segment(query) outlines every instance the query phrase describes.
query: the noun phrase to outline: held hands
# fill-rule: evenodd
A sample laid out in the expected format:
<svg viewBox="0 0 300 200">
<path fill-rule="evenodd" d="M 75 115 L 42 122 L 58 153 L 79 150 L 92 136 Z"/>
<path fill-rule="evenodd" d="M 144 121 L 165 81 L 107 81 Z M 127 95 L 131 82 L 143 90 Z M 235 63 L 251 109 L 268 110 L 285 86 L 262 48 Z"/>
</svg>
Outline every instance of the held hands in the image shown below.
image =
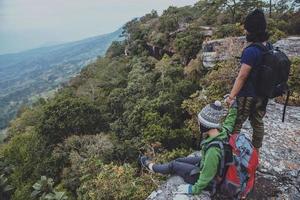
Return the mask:
<svg viewBox="0 0 300 200">
<path fill-rule="evenodd" d="M 224 96 L 225 100 L 225 104 L 226 103 L 228 107 L 237 107 L 237 104 L 235 96 L 234 98 L 232 97 L 228 94 Z"/>
<path fill-rule="evenodd" d="M 181 184 L 180 186 L 179 184 L 177 191 L 174 193 L 179 194 L 192 194 L 192 185 L 188 184 Z"/>
</svg>

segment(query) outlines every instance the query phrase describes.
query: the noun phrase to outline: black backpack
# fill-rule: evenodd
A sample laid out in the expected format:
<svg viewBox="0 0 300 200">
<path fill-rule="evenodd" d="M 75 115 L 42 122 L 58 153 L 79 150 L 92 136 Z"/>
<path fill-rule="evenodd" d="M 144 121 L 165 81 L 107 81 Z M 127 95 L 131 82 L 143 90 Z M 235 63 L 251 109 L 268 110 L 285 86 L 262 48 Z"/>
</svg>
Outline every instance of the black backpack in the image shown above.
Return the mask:
<svg viewBox="0 0 300 200">
<path fill-rule="evenodd" d="M 287 83 L 289 76 L 290 72 L 291 62 L 284 52 L 280 51 L 277 47 L 275 50 L 269 42 L 267 46 L 265 46 L 261 43 L 254 43 L 248 46 L 249 47 L 254 46 L 258 48 L 262 51 L 262 60 L 257 70 L 257 79 L 254 86 L 256 90 L 257 95 L 261 97 L 274 98 L 282 95 L 287 93 L 287 96 L 285 104 L 282 120 L 283 122 L 286 108 L 288 102 L 289 94 L 289 88 Z"/>
</svg>

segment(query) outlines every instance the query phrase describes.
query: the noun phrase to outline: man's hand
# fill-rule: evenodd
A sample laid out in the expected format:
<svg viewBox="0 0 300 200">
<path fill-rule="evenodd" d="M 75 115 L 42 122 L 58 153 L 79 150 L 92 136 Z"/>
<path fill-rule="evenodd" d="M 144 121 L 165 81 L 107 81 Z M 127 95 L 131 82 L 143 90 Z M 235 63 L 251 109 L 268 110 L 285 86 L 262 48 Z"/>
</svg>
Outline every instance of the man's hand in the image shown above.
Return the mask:
<svg viewBox="0 0 300 200">
<path fill-rule="evenodd" d="M 179 184 L 177 191 L 174 193 L 179 194 L 192 194 L 192 185 L 188 184 L 181 184 L 180 186 Z"/>
</svg>

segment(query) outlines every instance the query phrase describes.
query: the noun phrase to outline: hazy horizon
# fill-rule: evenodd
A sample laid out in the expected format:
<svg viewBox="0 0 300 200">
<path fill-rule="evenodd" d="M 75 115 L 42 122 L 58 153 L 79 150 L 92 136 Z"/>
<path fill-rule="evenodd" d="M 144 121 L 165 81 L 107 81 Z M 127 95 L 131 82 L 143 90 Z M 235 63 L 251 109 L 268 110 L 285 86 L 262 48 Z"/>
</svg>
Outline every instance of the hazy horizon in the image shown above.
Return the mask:
<svg viewBox="0 0 300 200">
<path fill-rule="evenodd" d="M 83 39 L 112 32 L 115 31 L 127 22 L 135 17 L 140 17 L 152 10 L 157 10 L 160 15 L 164 9 L 173 6 L 193 5 L 198 0 L 129 0 L 125 1 L 113 0 L 91 0 L 87 1 L 79 0 L 63 0 L 65 1 L 57 0 L 48 1 L 44 0 L 0 0 L 0 54 L 14 53 L 30 49 Z"/>
</svg>

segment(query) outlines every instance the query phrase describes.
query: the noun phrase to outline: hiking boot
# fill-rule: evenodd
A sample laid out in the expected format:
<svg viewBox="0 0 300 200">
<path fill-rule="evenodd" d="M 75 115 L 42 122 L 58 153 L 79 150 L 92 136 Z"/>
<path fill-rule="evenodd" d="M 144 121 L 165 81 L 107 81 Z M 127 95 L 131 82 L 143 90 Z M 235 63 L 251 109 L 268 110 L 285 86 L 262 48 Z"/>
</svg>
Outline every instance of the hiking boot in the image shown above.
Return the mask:
<svg viewBox="0 0 300 200">
<path fill-rule="evenodd" d="M 143 155 L 144 156 L 139 156 L 139 164 L 143 167 L 149 170 L 149 167 L 148 167 L 150 163 L 151 163 L 149 158 L 148 157 Z"/>
</svg>

